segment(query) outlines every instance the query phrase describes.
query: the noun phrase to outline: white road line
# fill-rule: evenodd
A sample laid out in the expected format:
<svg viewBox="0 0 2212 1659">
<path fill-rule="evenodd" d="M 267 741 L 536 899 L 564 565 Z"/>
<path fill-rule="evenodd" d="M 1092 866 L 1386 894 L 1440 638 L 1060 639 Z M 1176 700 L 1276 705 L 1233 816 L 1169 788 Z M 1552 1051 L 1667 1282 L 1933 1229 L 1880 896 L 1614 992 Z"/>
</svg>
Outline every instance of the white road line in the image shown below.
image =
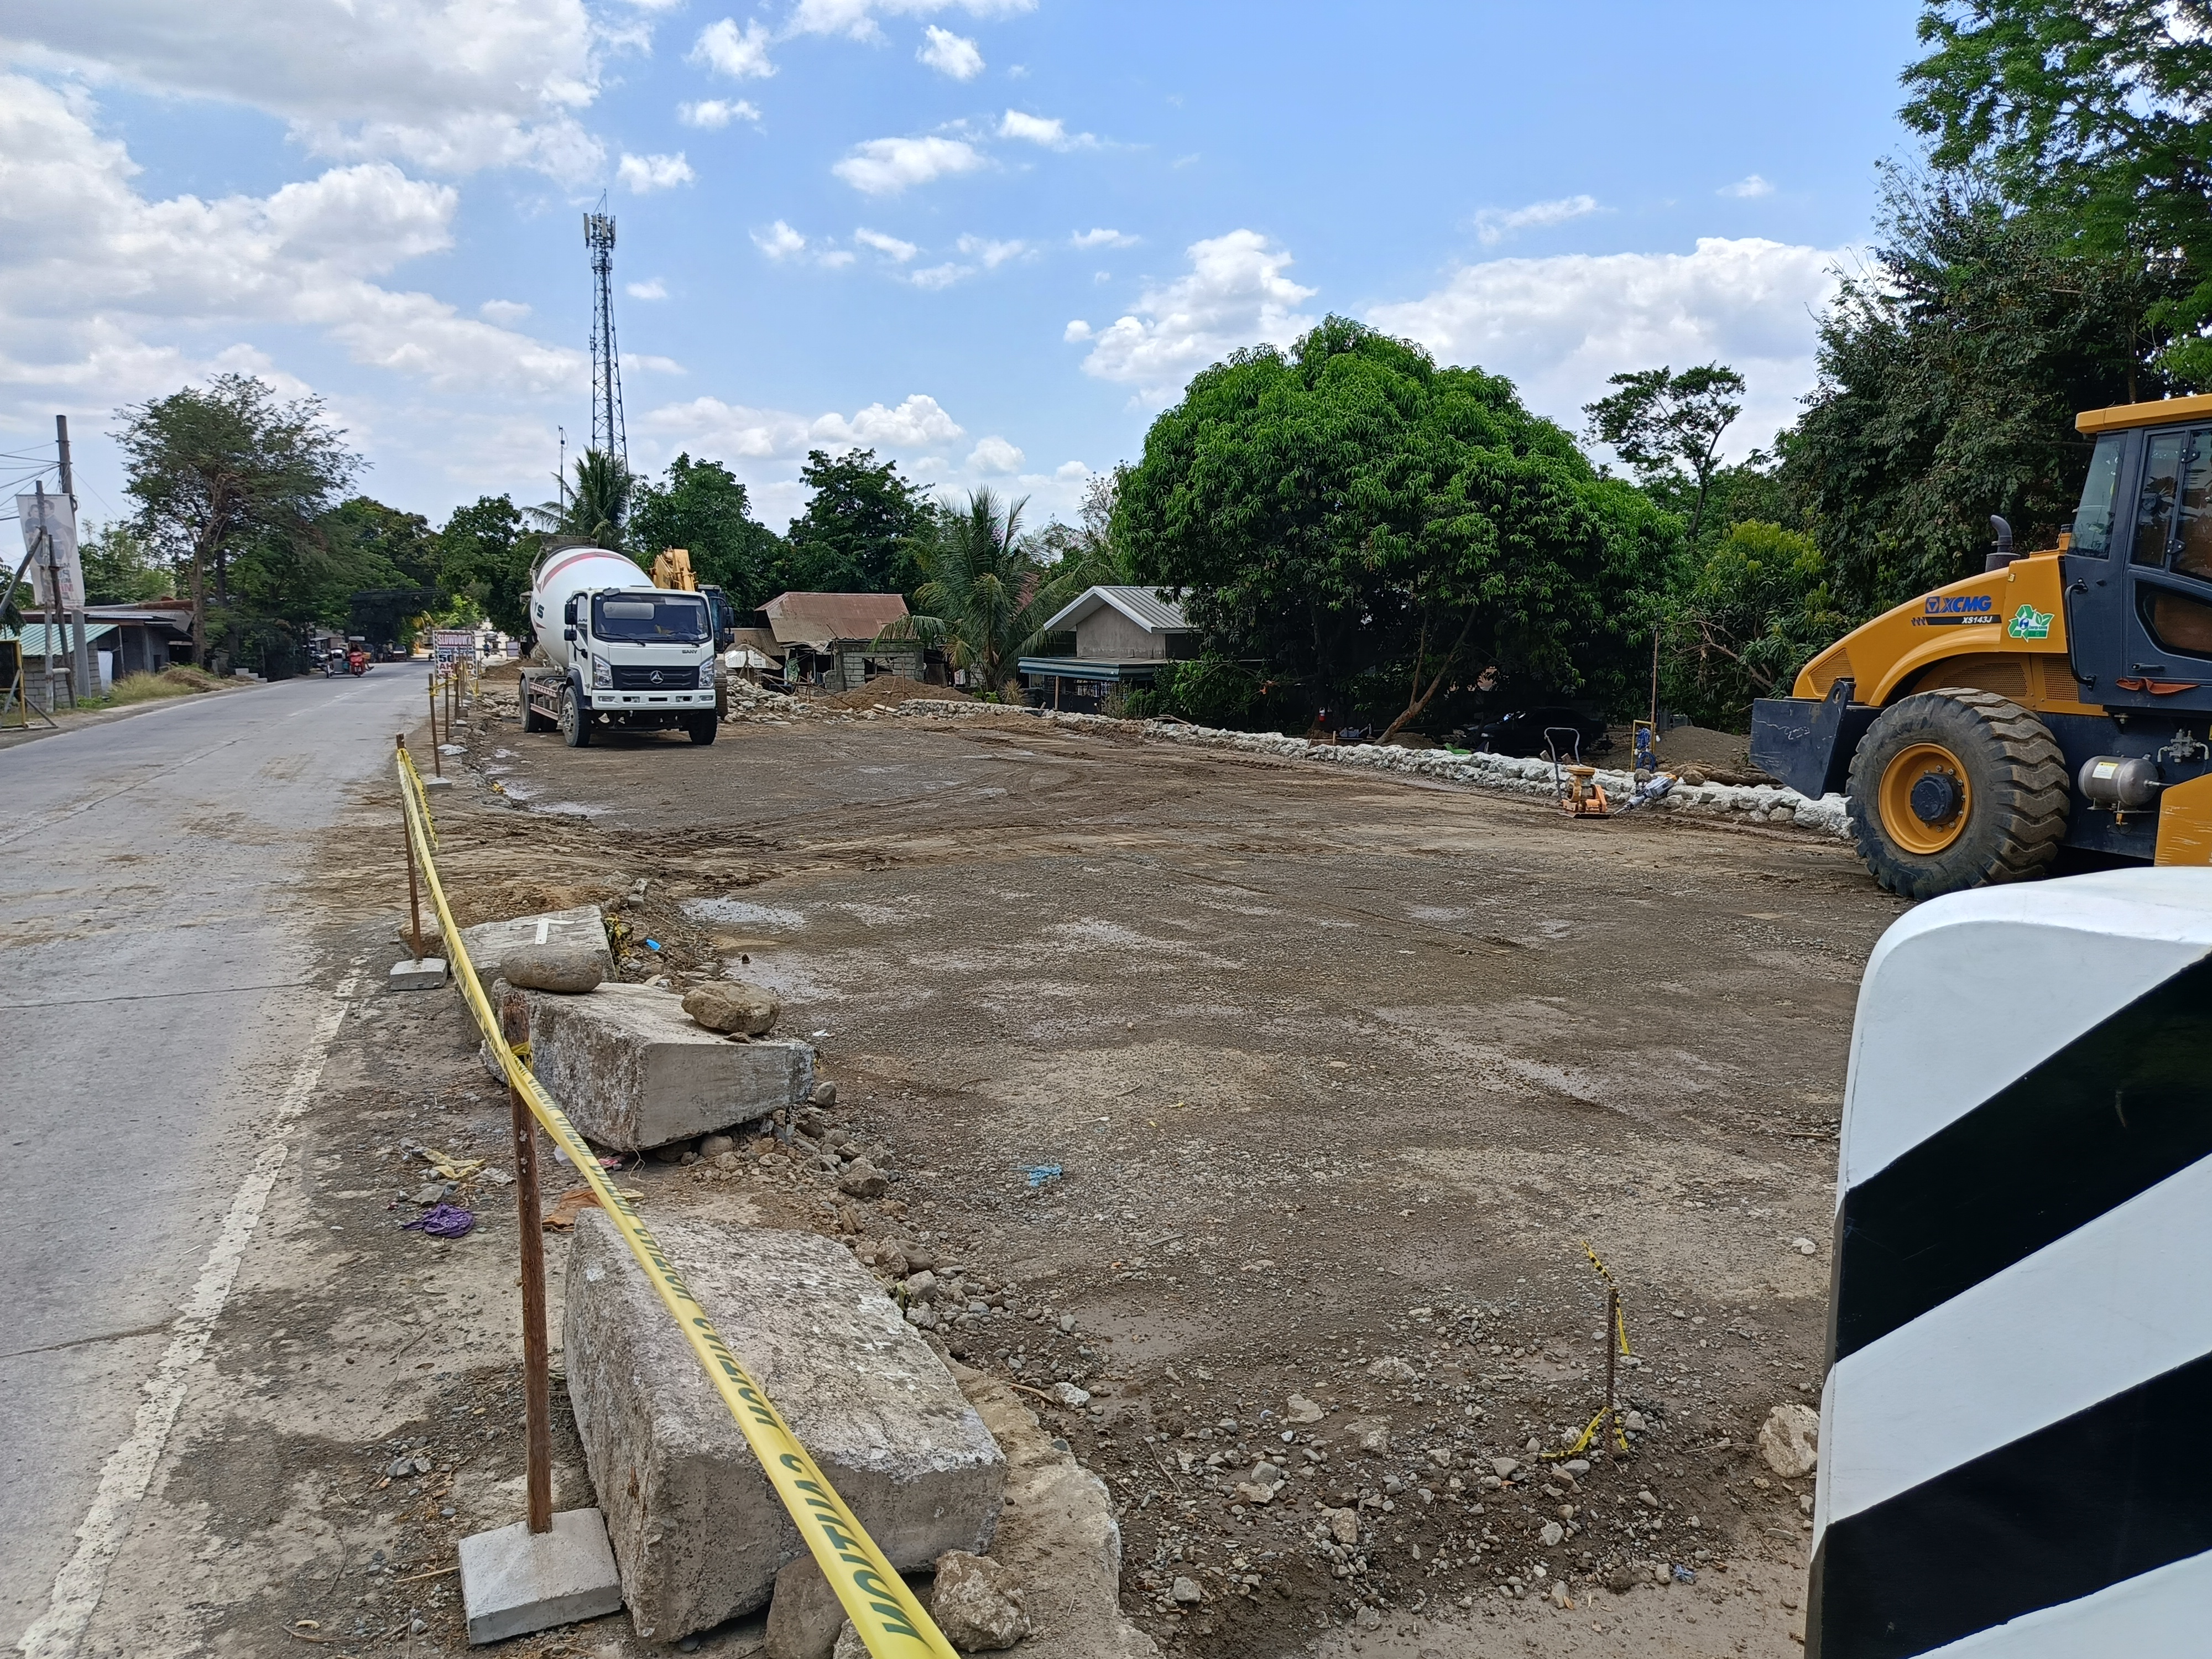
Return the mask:
<svg viewBox="0 0 2212 1659">
<path fill-rule="evenodd" d="M 171 1340 L 145 1388 L 131 1434 L 106 1460 L 90 1509 L 76 1531 L 78 1548 L 54 1581 L 49 1610 L 29 1627 L 16 1646 L 27 1659 L 72 1659 L 102 1595 L 107 1574 L 129 1532 L 183 1402 L 191 1371 L 203 1356 L 229 1294 L 270 1191 L 290 1152 L 282 1137 L 300 1117 L 313 1093 L 357 981 L 351 975 L 340 982 L 276 1108 L 257 1160 L 241 1182 L 190 1297 L 173 1327 Z"/>
</svg>

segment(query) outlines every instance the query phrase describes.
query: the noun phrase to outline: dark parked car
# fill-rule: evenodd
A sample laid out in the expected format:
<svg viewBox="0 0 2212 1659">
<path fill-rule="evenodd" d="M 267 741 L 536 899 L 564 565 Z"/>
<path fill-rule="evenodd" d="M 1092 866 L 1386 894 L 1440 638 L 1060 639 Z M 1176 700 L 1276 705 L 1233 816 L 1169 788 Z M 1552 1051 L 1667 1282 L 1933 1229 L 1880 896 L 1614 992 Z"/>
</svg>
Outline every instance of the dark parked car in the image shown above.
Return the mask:
<svg viewBox="0 0 2212 1659">
<path fill-rule="evenodd" d="M 1513 711 L 1473 730 L 1474 746 L 1480 750 L 1521 757 L 1547 756 L 1551 750 L 1546 731 L 1554 731 L 1559 758 L 1571 760 L 1577 751 L 1586 760 L 1611 748 L 1604 718 L 1565 706 L 1541 706 Z"/>
</svg>

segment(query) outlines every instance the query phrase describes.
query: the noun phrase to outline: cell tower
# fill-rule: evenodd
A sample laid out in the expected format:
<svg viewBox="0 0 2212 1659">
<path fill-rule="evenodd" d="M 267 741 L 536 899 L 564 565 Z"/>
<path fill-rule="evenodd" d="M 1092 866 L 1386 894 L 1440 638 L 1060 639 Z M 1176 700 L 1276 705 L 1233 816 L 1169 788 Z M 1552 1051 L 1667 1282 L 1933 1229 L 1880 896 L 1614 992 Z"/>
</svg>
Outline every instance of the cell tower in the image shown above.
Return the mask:
<svg viewBox="0 0 2212 1659">
<path fill-rule="evenodd" d="M 591 343 L 593 383 L 591 447 L 619 461 L 628 470 L 627 444 L 621 393 L 618 356 L 611 301 L 611 264 L 617 230 L 614 217 L 603 212 L 585 215 L 585 234 L 595 280 L 595 311 Z"/>
</svg>

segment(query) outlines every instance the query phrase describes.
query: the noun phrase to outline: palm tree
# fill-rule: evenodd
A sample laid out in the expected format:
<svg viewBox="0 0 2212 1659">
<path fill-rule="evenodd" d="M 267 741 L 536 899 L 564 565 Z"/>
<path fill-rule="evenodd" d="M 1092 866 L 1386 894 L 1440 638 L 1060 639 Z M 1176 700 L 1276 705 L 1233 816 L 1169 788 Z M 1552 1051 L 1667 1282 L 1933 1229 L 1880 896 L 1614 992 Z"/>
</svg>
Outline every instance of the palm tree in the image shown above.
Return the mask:
<svg viewBox="0 0 2212 1659">
<path fill-rule="evenodd" d="M 1017 659 L 1040 643 L 1044 623 L 1100 574 L 1087 562 L 1067 561 L 1050 576 L 1038 565 L 1019 530 L 1026 498 L 1005 505 L 987 488 L 970 493 L 965 511 L 940 502 L 911 545 L 925 579 L 915 595 L 921 611 L 886 628 L 879 637 L 915 639 L 944 649 L 952 667 L 969 670 L 988 690 L 1005 693 L 1013 680 Z"/>
<path fill-rule="evenodd" d="M 575 538 L 591 545 L 620 550 L 635 481 L 619 459 L 596 450 L 586 450 L 574 464 L 575 483 L 566 502 L 546 502 L 522 510 L 537 530 Z"/>
</svg>

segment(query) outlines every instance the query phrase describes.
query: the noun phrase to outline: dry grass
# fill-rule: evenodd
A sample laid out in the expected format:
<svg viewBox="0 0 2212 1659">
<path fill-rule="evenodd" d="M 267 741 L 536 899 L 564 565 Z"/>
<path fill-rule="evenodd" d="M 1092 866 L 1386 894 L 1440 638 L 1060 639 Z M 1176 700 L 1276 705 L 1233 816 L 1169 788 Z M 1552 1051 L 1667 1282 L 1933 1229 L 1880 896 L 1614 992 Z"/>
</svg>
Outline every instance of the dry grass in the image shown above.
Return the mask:
<svg viewBox="0 0 2212 1659">
<path fill-rule="evenodd" d="M 186 696 L 217 690 L 220 684 L 215 678 L 189 666 L 173 665 L 156 675 L 142 672 L 129 674 L 112 683 L 106 701 L 114 705 L 133 705 L 155 700 Z"/>
</svg>

